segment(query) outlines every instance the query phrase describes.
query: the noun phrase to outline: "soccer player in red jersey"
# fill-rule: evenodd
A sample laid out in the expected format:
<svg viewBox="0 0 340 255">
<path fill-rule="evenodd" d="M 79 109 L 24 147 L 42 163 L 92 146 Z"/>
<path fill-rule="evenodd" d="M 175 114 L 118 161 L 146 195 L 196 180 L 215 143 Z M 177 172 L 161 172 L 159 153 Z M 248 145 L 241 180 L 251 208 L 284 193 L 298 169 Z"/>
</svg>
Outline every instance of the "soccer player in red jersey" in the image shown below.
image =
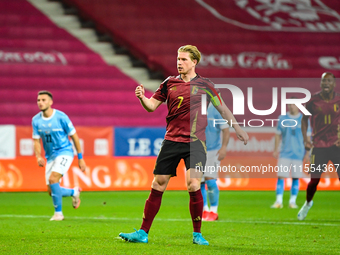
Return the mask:
<svg viewBox="0 0 340 255">
<path fill-rule="evenodd" d="M 136 88 L 135 93 L 144 108 L 149 112 L 155 111 L 163 102 L 167 101 L 168 113 L 166 120 L 167 124 L 165 138 L 156 161 L 154 172 L 154 178 L 150 195 L 145 204 L 142 226 L 138 231 L 131 233 L 120 233 L 119 236 L 123 239 L 130 242 L 136 242 L 147 243 L 149 230 L 154 219 L 159 210 L 163 193 L 165 190 L 171 177 L 176 175 L 176 169 L 181 159 L 184 160 L 187 171 L 186 177 L 187 187 L 190 197 L 189 207 L 194 229 L 193 238 L 193 244 L 206 245 L 210 244 L 203 237 L 201 233 L 201 225 L 203 209 L 203 200 L 200 188 L 202 173 L 197 171 L 197 167 L 204 167 L 206 159 L 205 132 L 208 116 L 201 114 L 201 95 L 206 94 L 208 99 L 206 103 L 212 102 L 223 118 L 231 123 L 236 132 L 238 138 L 246 144 L 249 138 L 246 132 L 241 129 L 231 112 L 224 103 L 211 81 L 196 74 L 195 69 L 201 58 L 201 54 L 195 46 L 189 45 L 178 48 L 177 65 L 179 76 L 169 76 L 160 86 L 151 98 L 146 98 L 144 94 L 144 88 L 142 84 Z"/>
<path fill-rule="evenodd" d="M 306 105 L 307 110 L 312 114 L 311 119 L 311 123 L 313 131 L 313 144 L 307 140 L 307 134 L 308 120 L 309 116 L 304 116 L 302 120 L 301 128 L 303 135 L 306 149 L 309 150 L 313 147 L 311 155 L 311 160 L 310 169 L 311 179 L 307 187 L 306 202 L 300 210 L 298 214 L 298 220 L 304 220 L 313 204 L 312 200 L 315 193 L 322 174 L 325 170 L 329 161 L 333 162 L 334 168 L 332 169 L 337 169 L 337 173 L 340 179 L 339 169 L 340 161 L 340 95 L 334 91 L 335 86 L 336 86 L 334 74 L 327 72 L 322 74 L 321 81 L 321 92 L 315 93 Z"/>
</svg>

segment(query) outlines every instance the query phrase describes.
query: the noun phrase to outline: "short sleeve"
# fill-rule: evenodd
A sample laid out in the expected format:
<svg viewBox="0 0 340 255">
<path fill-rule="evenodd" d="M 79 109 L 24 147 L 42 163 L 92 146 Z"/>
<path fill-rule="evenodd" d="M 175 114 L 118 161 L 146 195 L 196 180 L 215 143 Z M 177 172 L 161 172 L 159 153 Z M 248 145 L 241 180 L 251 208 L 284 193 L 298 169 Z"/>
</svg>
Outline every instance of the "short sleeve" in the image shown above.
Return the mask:
<svg viewBox="0 0 340 255">
<path fill-rule="evenodd" d="M 32 131 L 33 129 L 32 138 L 35 139 L 40 139 L 40 135 L 39 135 L 37 126 L 33 118 L 32 121 Z"/>
<path fill-rule="evenodd" d="M 68 136 L 70 136 L 74 135 L 76 132 L 75 128 L 74 128 L 73 124 L 69 118 L 66 114 L 64 114 L 61 119 L 61 124 L 66 134 L 67 132 Z"/>
<path fill-rule="evenodd" d="M 221 105 L 223 101 L 220 93 L 219 89 L 215 88 L 214 84 L 209 80 L 208 81 L 206 84 L 206 88 L 205 88 L 207 95 L 207 96 L 209 100 L 215 107 Z"/>
<path fill-rule="evenodd" d="M 162 102 L 165 102 L 167 100 L 167 96 L 168 92 L 167 85 L 168 82 L 170 77 L 169 77 L 164 81 L 162 82 L 160 86 L 155 92 L 152 96 L 153 98 Z"/>
</svg>

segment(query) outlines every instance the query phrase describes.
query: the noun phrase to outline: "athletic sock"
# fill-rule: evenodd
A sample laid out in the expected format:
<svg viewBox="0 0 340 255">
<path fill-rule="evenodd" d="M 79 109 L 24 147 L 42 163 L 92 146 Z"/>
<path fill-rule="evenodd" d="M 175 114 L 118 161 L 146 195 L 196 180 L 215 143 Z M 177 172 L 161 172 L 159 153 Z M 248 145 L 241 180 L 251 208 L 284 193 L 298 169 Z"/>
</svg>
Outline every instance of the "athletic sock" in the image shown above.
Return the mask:
<svg viewBox="0 0 340 255">
<path fill-rule="evenodd" d="M 320 180 L 320 178 L 311 178 L 310 182 L 308 183 L 307 188 L 306 199 L 308 203 L 312 201 L 314 195 L 317 189 L 317 186 Z"/>
<path fill-rule="evenodd" d="M 151 189 L 151 192 L 148 199 L 146 201 L 144 209 L 143 221 L 141 227 L 141 229 L 148 233 L 151 227 L 153 221 L 158 212 L 161 205 L 161 203 L 163 192 L 153 189 Z"/>
<path fill-rule="evenodd" d="M 289 202 L 290 204 L 294 204 L 296 203 L 296 199 L 299 191 L 299 179 L 297 178 L 293 178 L 291 190 L 291 194 Z"/>
<path fill-rule="evenodd" d="M 207 199 L 207 194 L 205 184 L 205 182 L 202 182 L 201 185 L 201 191 L 203 199 L 203 211 L 209 211 L 209 209 Z"/>
<path fill-rule="evenodd" d="M 206 181 L 208 188 L 208 193 L 210 204 L 210 209 L 215 213 L 217 213 L 217 209 L 219 200 L 219 190 L 218 188 L 216 179 L 211 179 Z"/>
<path fill-rule="evenodd" d="M 278 178 L 277 182 L 276 193 L 276 202 L 280 204 L 282 204 L 283 199 L 284 185 L 284 179 L 282 179 Z"/>
<path fill-rule="evenodd" d="M 62 211 L 62 192 L 59 183 L 53 183 L 55 184 L 50 184 L 52 200 L 53 200 L 53 204 L 55 209 L 55 212 L 57 212 L 61 213 Z"/>
<path fill-rule="evenodd" d="M 61 187 L 60 186 L 61 190 L 62 197 L 66 197 L 73 196 L 74 194 L 74 189 L 67 188 Z"/>
<path fill-rule="evenodd" d="M 189 192 L 190 198 L 189 207 L 192 220 L 193 224 L 193 231 L 196 232 L 200 233 L 201 232 L 201 228 L 203 209 L 203 200 L 201 190 L 198 190 L 194 192 Z"/>
</svg>

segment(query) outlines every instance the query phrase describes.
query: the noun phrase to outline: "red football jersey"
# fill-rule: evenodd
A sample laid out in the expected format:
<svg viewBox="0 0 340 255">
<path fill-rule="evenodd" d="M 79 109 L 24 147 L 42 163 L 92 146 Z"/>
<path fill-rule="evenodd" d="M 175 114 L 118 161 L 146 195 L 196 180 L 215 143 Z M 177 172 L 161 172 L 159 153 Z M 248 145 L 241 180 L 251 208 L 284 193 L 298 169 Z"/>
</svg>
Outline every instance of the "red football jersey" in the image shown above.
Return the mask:
<svg viewBox="0 0 340 255">
<path fill-rule="evenodd" d="M 314 147 L 321 148 L 329 147 L 333 146 L 336 141 L 340 138 L 340 94 L 334 92 L 334 96 L 332 100 L 328 102 L 324 101 L 321 96 L 321 91 L 312 96 L 310 100 L 306 105 L 307 110 L 312 114 L 311 119 L 311 123 L 313 131 L 313 143 Z"/>
<path fill-rule="evenodd" d="M 210 80 L 197 75 L 196 77 L 189 82 L 185 82 L 178 75 L 177 77 L 173 76 L 168 77 L 159 87 L 152 97 L 163 102 L 167 101 L 168 113 L 166 119 L 167 125 L 165 139 L 168 140 L 178 142 L 187 142 L 194 141 L 198 139 L 205 141 L 205 131 L 207 124 L 207 116 L 201 114 L 201 94 L 207 94 L 207 104 L 211 100 L 216 100 L 216 98 L 218 91 Z"/>
</svg>

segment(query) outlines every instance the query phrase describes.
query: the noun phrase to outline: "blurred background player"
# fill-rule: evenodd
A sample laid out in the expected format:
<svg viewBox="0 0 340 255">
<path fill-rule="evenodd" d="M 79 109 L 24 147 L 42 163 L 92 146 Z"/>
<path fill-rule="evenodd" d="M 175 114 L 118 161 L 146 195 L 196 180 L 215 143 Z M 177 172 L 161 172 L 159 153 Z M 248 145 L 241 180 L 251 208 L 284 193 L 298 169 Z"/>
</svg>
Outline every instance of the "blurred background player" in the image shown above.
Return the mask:
<svg viewBox="0 0 340 255">
<path fill-rule="evenodd" d="M 46 182 L 49 193 L 52 197 L 55 212 L 50 221 L 60 221 L 64 219 L 62 211 L 62 197 L 72 196 L 72 203 L 74 208 L 78 208 L 80 204 L 80 189 L 76 187 L 72 189 L 61 187 L 59 183 L 62 177 L 68 170 L 71 165 L 74 156 L 71 142 L 68 138 L 69 135 L 72 139 L 78 154 L 78 162 L 79 168 L 84 172 L 86 168 L 86 165 L 82 155 L 79 139 L 75 129 L 72 123 L 66 114 L 58 110 L 51 108 L 53 101 L 53 95 L 48 91 L 40 91 L 38 94 L 37 104 L 41 112 L 35 115 L 32 120 L 34 146 L 34 150 L 38 165 L 41 167 L 45 166 L 45 161 L 41 154 L 40 138 L 42 141 L 45 153 L 45 157 L 47 161 L 45 172 Z"/>
<path fill-rule="evenodd" d="M 301 129 L 301 125 L 302 113 L 300 113 L 298 107 L 294 104 L 288 104 L 288 111 L 287 115 L 280 115 L 278 123 L 275 138 L 275 146 L 273 156 L 278 159 L 278 164 L 279 170 L 276 191 L 276 201 L 270 208 L 281 208 L 283 207 L 284 179 L 289 178 L 291 173 L 292 181 L 289 205 L 290 208 L 298 208 L 296 201 L 299 189 L 299 178 L 303 178 L 303 161 L 309 162 L 309 151 L 305 150 L 303 140 Z M 310 139 L 311 132 L 309 128 L 306 139 Z M 280 141 L 282 141 L 281 146 L 281 150 L 279 150 Z"/>
<path fill-rule="evenodd" d="M 224 159 L 227 153 L 227 147 L 229 140 L 230 133 L 228 124 L 215 124 L 213 119 L 222 119 L 222 116 L 220 114 L 212 104 L 209 104 L 207 111 L 207 119 L 208 121 L 205 133 L 206 133 L 207 161 L 201 184 L 201 190 L 204 204 L 202 217 L 203 221 L 214 221 L 218 219 L 218 212 L 219 193 L 219 189 L 217 185 L 218 171 L 218 166 L 220 165 L 220 161 Z M 207 197 L 209 197 L 210 210 L 208 204 Z M 208 191 L 206 191 L 205 183 L 207 185 Z M 221 132 L 222 134 L 222 143 L 221 140 Z M 209 171 L 210 168 L 213 171 Z"/>
<path fill-rule="evenodd" d="M 211 81 L 196 74 L 195 69 L 201 58 L 201 54 L 195 46 L 189 45 L 178 48 L 177 65 L 179 76 L 170 76 L 164 81 L 150 99 L 145 97 L 144 87 L 141 85 L 136 88 L 135 93 L 145 110 L 152 112 L 156 110 L 166 100 L 168 109 L 166 133 L 162 146 L 157 158 L 154 172 L 154 178 L 150 195 L 145 204 L 144 210 L 143 221 L 140 229 L 132 233 L 120 233 L 119 236 L 126 241 L 148 243 L 148 233 L 151 227 L 152 223 L 160 208 L 162 197 L 171 177 L 176 175 L 176 169 L 181 159 L 183 159 L 187 170 L 186 177 L 187 188 L 190 197 L 189 204 L 189 208 L 193 225 L 193 243 L 201 245 L 209 245 L 208 241 L 204 239 L 201 233 L 201 225 L 203 210 L 203 200 L 200 188 L 200 184 L 202 176 L 202 172 L 196 171 L 196 167 L 203 168 L 206 162 L 205 131 L 207 123 L 207 117 L 201 114 L 201 95 L 208 94 L 210 100 L 221 114 L 224 119 L 237 123 L 231 112 L 220 98 Z M 246 132 L 242 130 L 238 124 L 232 124 L 239 139 L 246 144 L 249 138 Z"/>
<path fill-rule="evenodd" d="M 310 171 L 311 179 L 307 186 L 306 201 L 300 210 L 297 216 L 299 220 L 304 220 L 313 204 L 313 197 L 316 191 L 322 174 L 326 169 L 328 162 L 331 161 L 334 165 L 332 173 L 337 168 L 337 173 L 340 181 L 339 167 L 340 163 L 340 95 L 334 91 L 335 86 L 336 86 L 334 74 L 327 72 L 322 74 L 321 81 L 321 92 L 314 94 L 306 105 L 306 109 L 311 113 L 311 122 L 313 133 L 313 144 L 308 140 L 307 131 L 309 116 L 304 115 L 302 121 L 302 132 L 306 149 L 309 150 L 312 148 L 311 156 Z"/>
</svg>

